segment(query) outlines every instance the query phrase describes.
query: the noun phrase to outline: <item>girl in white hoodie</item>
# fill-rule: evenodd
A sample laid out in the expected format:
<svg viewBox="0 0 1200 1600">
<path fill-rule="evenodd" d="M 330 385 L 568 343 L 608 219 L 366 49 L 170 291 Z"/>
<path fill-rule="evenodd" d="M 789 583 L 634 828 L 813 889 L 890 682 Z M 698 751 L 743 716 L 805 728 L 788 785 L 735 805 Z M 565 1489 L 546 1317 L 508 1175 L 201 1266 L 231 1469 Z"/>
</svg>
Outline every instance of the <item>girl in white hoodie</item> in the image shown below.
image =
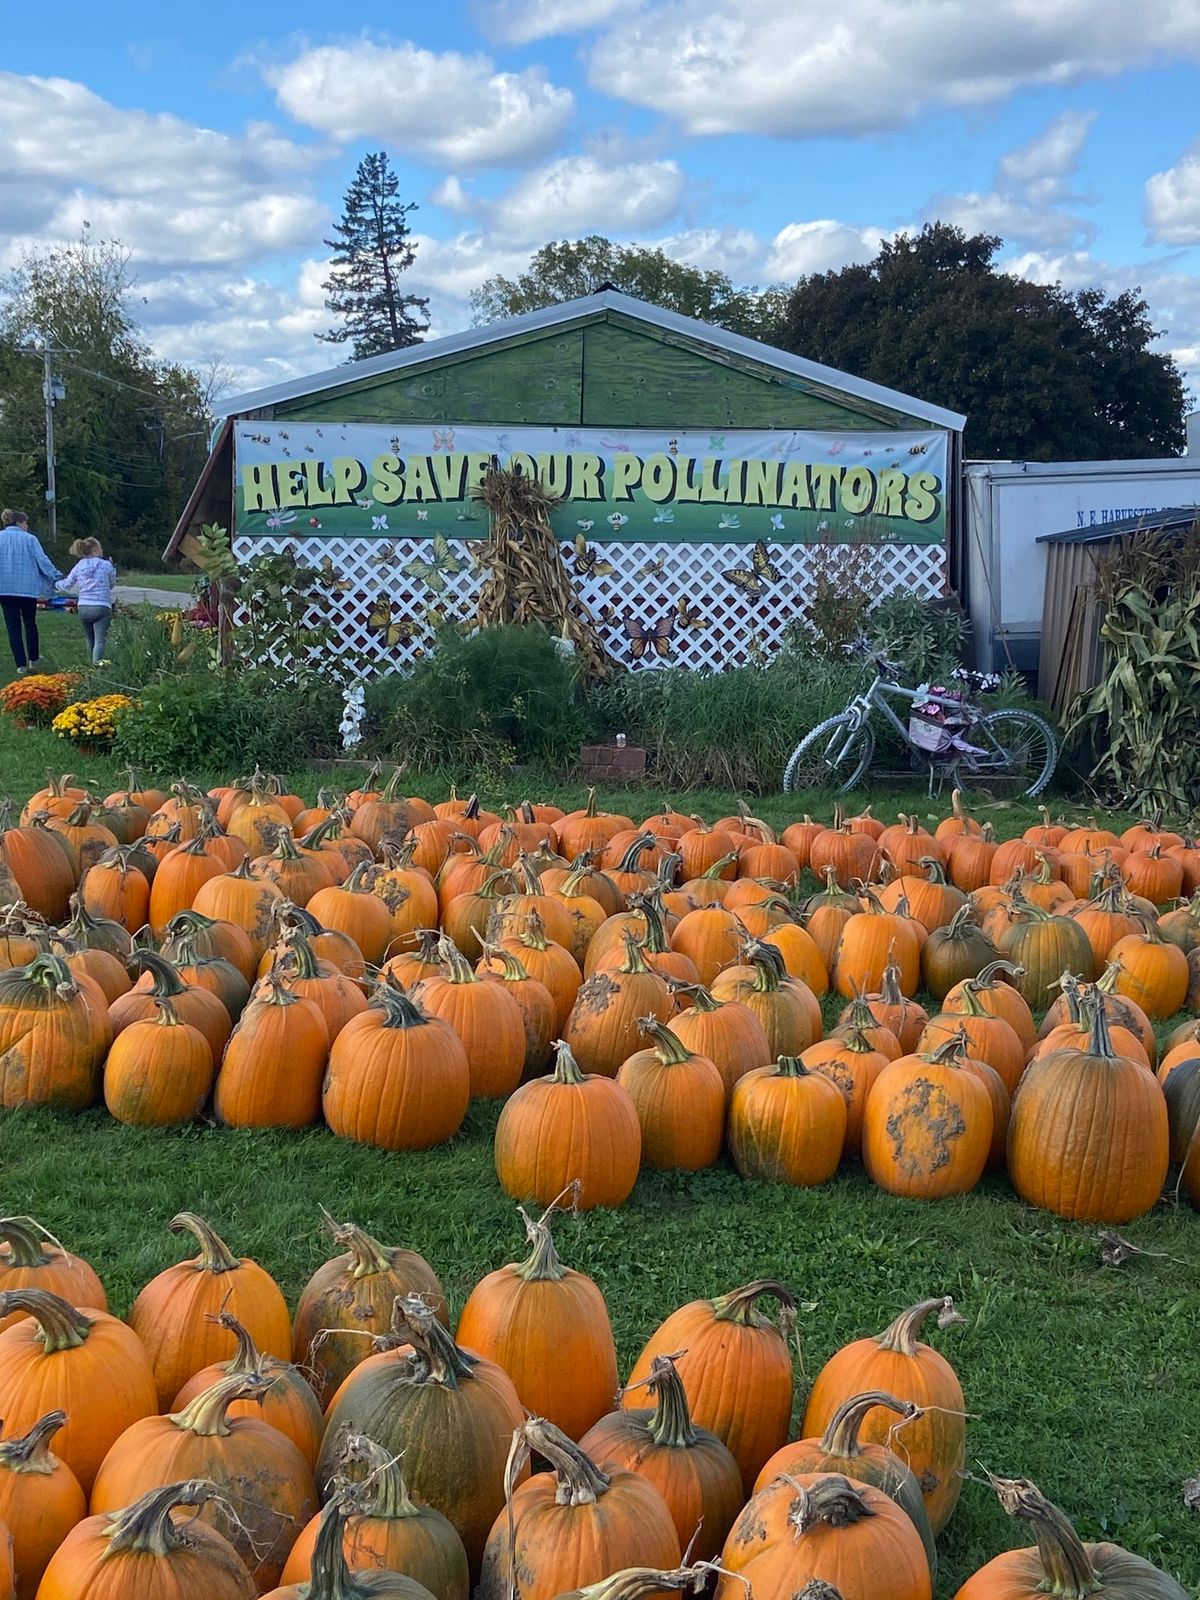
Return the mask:
<svg viewBox="0 0 1200 1600">
<path fill-rule="evenodd" d="M 78 590 L 78 614 L 82 622 L 93 665 L 103 661 L 113 606 L 113 589 L 116 577 L 115 565 L 104 556 L 100 542 L 92 537 L 74 541 L 69 548 L 69 554 L 76 558 L 76 563 L 70 572 L 55 585 L 59 590 Z"/>
</svg>

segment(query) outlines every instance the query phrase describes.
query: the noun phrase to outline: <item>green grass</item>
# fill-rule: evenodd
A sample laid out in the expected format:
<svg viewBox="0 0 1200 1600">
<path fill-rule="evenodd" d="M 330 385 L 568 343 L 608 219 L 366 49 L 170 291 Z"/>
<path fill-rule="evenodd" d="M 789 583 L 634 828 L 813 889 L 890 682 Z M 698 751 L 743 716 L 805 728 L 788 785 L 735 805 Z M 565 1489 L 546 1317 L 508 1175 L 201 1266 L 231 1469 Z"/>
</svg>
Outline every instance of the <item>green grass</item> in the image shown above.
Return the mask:
<svg viewBox="0 0 1200 1600">
<path fill-rule="evenodd" d="M 1196 1413 L 1197 1217 L 1167 1206 L 1124 1230 L 1148 1254 L 1117 1270 L 1100 1266 L 1096 1229 L 1070 1225 L 1018 1203 L 1002 1181 L 990 1181 L 964 1199 L 925 1205 L 882 1195 L 856 1170 L 815 1191 L 797 1191 L 746 1183 L 725 1165 L 696 1176 L 645 1174 L 624 1209 L 559 1220 L 556 1231 L 563 1260 L 597 1279 L 610 1307 L 623 1375 L 658 1322 L 680 1304 L 763 1276 L 790 1283 L 804 1307 L 799 1325 L 807 1381 L 842 1342 L 885 1326 L 899 1308 L 932 1294 L 953 1293 L 969 1324 L 932 1337 L 960 1371 L 969 1408 L 968 1469 L 1032 1477 L 1070 1512 L 1087 1538 L 1114 1538 L 1173 1571 L 1190 1590 L 1200 1583 L 1200 1544 L 1180 1486 L 1200 1465 Z M 476 1103 L 461 1136 L 439 1150 L 400 1157 L 348 1144 L 321 1130 L 288 1135 L 197 1128 L 155 1133 L 120 1128 L 98 1112 L 75 1117 L 13 1113 L 0 1121 L 0 1154 L 8 1206 L 31 1213 L 97 1268 L 122 1314 L 144 1280 L 182 1256 L 165 1223 L 181 1208 L 207 1215 L 235 1248 L 271 1269 L 291 1301 L 329 1251 L 317 1205 L 423 1253 L 440 1274 L 455 1313 L 480 1275 L 523 1254 L 521 1219 L 499 1189 L 492 1166 L 493 1106 Z M 948 1597 L 975 1567 L 1023 1537 L 984 1485 L 969 1481 L 941 1545 L 939 1596 Z"/>
<path fill-rule="evenodd" d="M 165 590 L 189 593 L 195 580 L 195 574 L 170 570 L 165 569 L 131 570 L 120 569 L 118 576 L 118 584 L 122 586 Z"/>
</svg>

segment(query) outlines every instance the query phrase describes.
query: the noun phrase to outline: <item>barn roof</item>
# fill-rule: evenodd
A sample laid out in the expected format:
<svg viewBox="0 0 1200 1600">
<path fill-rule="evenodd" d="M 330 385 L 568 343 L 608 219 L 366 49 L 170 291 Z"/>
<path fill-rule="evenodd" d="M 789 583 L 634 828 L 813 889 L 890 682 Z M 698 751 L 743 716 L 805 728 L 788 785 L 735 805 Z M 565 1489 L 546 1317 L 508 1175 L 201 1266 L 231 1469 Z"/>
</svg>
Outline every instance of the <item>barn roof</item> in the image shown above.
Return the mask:
<svg viewBox="0 0 1200 1600">
<path fill-rule="evenodd" d="M 1159 532 L 1187 532 L 1200 518 L 1200 507 L 1192 505 L 1153 511 L 1148 510 L 1081 528 L 1072 528 L 1039 536 L 1037 542 L 1059 544 L 1083 544 L 1107 542 L 1129 533 L 1142 531 Z"/>
<path fill-rule="evenodd" d="M 940 428 L 961 432 L 967 420 L 963 415 L 712 325 L 654 305 L 607 287 L 589 296 L 550 306 L 401 350 L 348 363 L 226 399 L 215 408 L 219 416 L 240 415 L 421 364 L 486 351 L 487 347 L 522 334 L 600 319 L 610 311 L 731 357 L 751 360 L 788 378 L 804 380 L 868 403 L 904 413 Z"/>
</svg>

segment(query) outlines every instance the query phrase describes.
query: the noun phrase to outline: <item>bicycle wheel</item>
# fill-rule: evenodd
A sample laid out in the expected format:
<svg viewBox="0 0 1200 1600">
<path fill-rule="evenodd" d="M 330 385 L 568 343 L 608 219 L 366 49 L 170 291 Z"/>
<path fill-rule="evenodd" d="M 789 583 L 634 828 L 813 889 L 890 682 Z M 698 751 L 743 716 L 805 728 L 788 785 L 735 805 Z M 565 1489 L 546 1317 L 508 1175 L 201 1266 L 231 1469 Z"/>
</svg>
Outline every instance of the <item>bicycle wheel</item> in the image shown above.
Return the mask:
<svg viewBox="0 0 1200 1600">
<path fill-rule="evenodd" d="M 800 789 L 837 787 L 840 793 L 855 787 L 868 768 L 874 752 L 874 735 L 868 723 L 858 723 L 854 713 L 845 711 L 822 721 L 807 734 L 789 758 L 783 776 L 783 792 L 793 792 Z"/>
<path fill-rule="evenodd" d="M 1021 793 L 1032 799 L 1043 791 L 1053 775 L 1058 759 L 1057 737 L 1050 725 L 1034 713 L 1016 708 L 1003 708 L 982 715 L 967 736 L 974 742 L 981 742 L 987 746 L 979 755 L 965 756 L 959 764 L 961 771 L 977 778 L 991 776 L 1017 779 L 1025 785 Z"/>
</svg>

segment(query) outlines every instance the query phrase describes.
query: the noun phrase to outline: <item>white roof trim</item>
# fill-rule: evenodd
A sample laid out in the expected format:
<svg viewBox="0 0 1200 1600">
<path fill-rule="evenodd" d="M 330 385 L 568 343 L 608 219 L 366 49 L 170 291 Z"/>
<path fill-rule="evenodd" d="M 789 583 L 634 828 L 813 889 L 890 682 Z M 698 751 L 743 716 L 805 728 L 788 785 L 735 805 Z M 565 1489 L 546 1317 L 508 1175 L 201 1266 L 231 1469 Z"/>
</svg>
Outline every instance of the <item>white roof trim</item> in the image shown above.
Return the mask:
<svg viewBox="0 0 1200 1600">
<path fill-rule="evenodd" d="M 695 339 L 787 374 L 821 384 L 842 393 L 920 418 L 936 426 L 960 432 L 965 426 L 965 416 L 843 372 L 613 290 L 606 290 L 575 300 L 554 305 L 422 344 L 372 357 L 229 398 L 213 408 L 216 416 L 238 415 L 367 378 L 487 346 L 518 334 L 548 328 L 605 310 L 615 311 L 661 329 Z"/>
</svg>

